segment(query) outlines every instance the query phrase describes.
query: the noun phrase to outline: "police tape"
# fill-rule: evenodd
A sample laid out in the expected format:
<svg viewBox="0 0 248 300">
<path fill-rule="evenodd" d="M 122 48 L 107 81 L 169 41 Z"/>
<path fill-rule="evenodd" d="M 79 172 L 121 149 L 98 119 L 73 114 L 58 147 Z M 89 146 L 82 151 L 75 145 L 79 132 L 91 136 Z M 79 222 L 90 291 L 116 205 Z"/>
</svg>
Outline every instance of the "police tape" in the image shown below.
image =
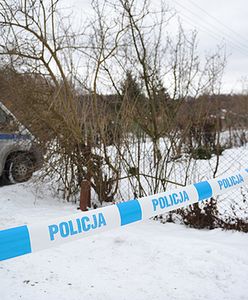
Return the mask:
<svg viewBox="0 0 248 300">
<path fill-rule="evenodd" d="M 161 214 L 220 195 L 228 191 L 248 184 L 248 168 L 229 175 L 222 176 L 217 178 L 183 187 L 174 190 L 124 202 L 86 212 L 77 213 L 69 216 L 35 224 L 27 225 L 6 229 L 0 231 L 0 260 L 5 260 L 62 244 L 66 242 L 74 240 L 139 221 L 145 220 L 157 215 Z"/>
</svg>

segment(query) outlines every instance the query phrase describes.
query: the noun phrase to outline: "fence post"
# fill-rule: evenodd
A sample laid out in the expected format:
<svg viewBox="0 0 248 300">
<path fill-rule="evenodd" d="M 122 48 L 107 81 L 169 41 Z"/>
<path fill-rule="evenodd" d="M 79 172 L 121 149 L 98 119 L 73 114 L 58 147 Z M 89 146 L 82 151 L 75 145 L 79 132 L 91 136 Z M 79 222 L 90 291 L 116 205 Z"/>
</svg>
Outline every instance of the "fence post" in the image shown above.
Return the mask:
<svg viewBox="0 0 248 300">
<path fill-rule="evenodd" d="M 88 209 L 88 207 L 91 207 L 91 185 L 89 181 L 87 180 L 82 180 L 81 184 L 80 197 L 80 210 L 85 211 L 89 210 Z"/>
</svg>

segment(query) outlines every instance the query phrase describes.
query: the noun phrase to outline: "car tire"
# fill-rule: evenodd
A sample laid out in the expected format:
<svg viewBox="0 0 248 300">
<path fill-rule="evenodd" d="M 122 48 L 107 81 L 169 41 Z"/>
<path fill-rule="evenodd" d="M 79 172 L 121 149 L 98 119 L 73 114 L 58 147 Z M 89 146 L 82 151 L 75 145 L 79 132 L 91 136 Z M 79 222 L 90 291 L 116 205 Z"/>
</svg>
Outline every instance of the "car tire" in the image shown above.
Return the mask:
<svg viewBox="0 0 248 300">
<path fill-rule="evenodd" d="M 27 181 L 31 178 L 34 170 L 34 164 L 30 155 L 26 153 L 19 153 L 9 158 L 6 164 L 5 172 L 5 176 L 9 183 L 19 183 Z"/>
</svg>

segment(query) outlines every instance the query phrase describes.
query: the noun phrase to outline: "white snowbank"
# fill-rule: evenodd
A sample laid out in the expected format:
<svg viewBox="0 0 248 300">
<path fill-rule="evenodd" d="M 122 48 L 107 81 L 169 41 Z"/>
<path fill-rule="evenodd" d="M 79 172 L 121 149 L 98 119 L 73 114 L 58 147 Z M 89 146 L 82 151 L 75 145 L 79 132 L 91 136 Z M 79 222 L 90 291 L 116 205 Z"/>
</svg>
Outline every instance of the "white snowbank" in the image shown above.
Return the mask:
<svg viewBox="0 0 248 300">
<path fill-rule="evenodd" d="M 247 234 L 217 230 L 210 231 L 189 229 L 182 226 L 168 223 L 164 225 L 154 221 L 146 221 L 138 224 L 134 224 L 115 230 L 64 245 L 59 247 L 1 262 L 0 267 L 0 300 L 6 300 L 13 299 L 38 300 L 42 299 L 57 300 L 99 299 L 114 300 L 130 299 L 134 300 L 157 299 L 196 300 L 200 299 L 219 300 L 244 300 L 248 299 L 248 238 Z M 51 192 L 48 185 L 38 186 L 32 183 L 0 187 L 0 229 L 39 221 L 76 212 L 76 205 L 60 202 Z"/>
</svg>

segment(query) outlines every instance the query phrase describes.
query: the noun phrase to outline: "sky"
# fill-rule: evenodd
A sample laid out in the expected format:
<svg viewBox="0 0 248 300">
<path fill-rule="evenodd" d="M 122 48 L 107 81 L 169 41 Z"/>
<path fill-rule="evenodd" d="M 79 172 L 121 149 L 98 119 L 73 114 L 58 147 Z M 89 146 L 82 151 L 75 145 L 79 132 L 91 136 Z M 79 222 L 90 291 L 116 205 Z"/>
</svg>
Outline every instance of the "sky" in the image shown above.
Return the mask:
<svg viewBox="0 0 248 300">
<path fill-rule="evenodd" d="M 223 80 L 222 91 L 227 93 L 234 92 L 239 92 L 246 91 L 248 94 L 248 19 L 247 15 L 248 11 L 248 4 L 247 0 L 190 0 L 167 0 L 168 6 L 176 11 L 183 25 L 186 30 L 194 29 L 198 31 L 199 49 L 200 53 L 206 53 L 212 50 L 216 49 L 217 45 L 225 45 L 227 58 L 227 65 L 224 73 Z M 89 15 L 91 11 L 91 0 L 73 0 L 71 5 L 76 16 L 81 17 L 85 15 Z M 160 5 L 160 0 L 151 0 L 153 6 Z"/>
<path fill-rule="evenodd" d="M 206 50 L 215 48 L 217 44 L 224 43 L 226 46 L 227 60 L 227 64 L 223 79 L 223 89 L 226 91 L 240 91 L 245 88 L 247 88 L 248 82 L 242 84 L 245 78 L 248 80 L 248 20 L 247 16 L 248 10 L 248 2 L 244 0 L 192 0 L 174 0 L 169 2 L 174 6 L 182 20 L 184 26 L 195 28 L 198 32 L 200 50 L 206 49 Z"/>
</svg>

